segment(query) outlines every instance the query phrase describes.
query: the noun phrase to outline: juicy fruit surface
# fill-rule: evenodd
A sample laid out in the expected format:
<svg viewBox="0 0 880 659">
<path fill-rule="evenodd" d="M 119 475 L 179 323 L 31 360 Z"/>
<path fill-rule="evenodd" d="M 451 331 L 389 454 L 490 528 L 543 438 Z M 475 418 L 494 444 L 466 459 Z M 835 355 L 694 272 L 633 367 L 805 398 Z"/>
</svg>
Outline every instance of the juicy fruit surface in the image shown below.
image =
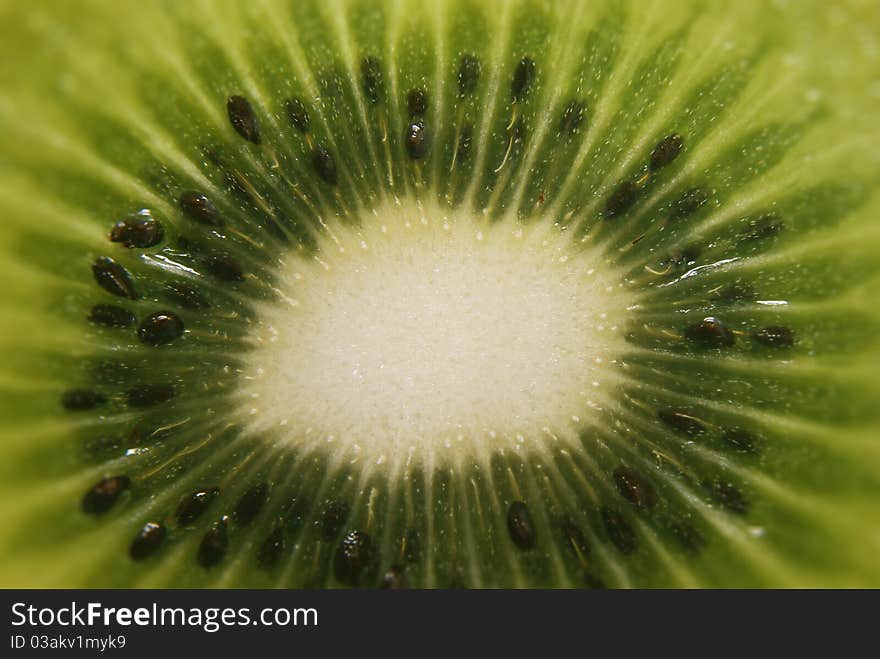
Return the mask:
<svg viewBox="0 0 880 659">
<path fill-rule="evenodd" d="M 880 472 L 878 260 L 880 70 L 875 10 L 866 4 L 806 10 L 762 3 L 438 3 L 264 3 L 81 3 L 63 8 L 8 4 L 3 9 L 0 108 L 0 270 L 6 283 L 0 296 L 0 452 L 0 584 L 27 586 L 561 586 L 855 586 L 880 584 Z M 383 461 L 342 457 L 331 441 L 299 442 L 279 424 L 253 424 L 240 400 L 271 311 L 286 299 L 289 262 L 323 263 L 341 240 L 373 244 L 389 203 L 415 218 L 473 224 L 473 234 L 539 227 L 616 282 L 627 311 L 607 358 L 614 365 L 608 397 L 564 424 L 554 417 L 520 441 L 492 406 L 479 425 L 503 428 L 513 441 L 481 454 L 455 448 L 434 460 L 393 447 Z M 396 263 L 362 256 L 364 273 L 397 273 Z"/>
</svg>

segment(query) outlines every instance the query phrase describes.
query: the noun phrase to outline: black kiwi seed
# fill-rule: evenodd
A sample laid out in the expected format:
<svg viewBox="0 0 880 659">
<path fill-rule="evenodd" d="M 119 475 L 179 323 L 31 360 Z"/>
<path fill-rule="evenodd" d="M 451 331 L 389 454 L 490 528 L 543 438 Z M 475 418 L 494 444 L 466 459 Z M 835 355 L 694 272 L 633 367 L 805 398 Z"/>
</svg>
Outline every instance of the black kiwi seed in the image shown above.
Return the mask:
<svg viewBox="0 0 880 659">
<path fill-rule="evenodd" d="M 182 526 L 190 525 L 200 517 L 219 494 L 219 488 L 214 487 L 208 489 L 196 491 L 184 498 L 179 504 L 176 515 L 178 524 Z"/>
<path fill-rule="evenodd" d="M 164 311 L 159 311 L 150 314 L 144 318 L 138 328 L 138 337 L 143 344 L 155 347 L 170 343 L 183 335 L 185 327 L 182 320 L 175 313 Z"/>
<path fill-rule="evenodd" d="M 586 112 L 586 103 L 581 100 L 571 100 L 563 111 L 559 125 L 559 132 L 563 134 L 572 134 L 578 131 L 583 123 Z"/>
<path fill-rule="evenodd" d="M 163 230 L 161 224 L 147 211 L 141 211 L 140 213 L 130 216 L 116 223 L 111 230 L 109 237 L 112 242 L 119 243 L 129 248 L 146 248 L 154 246 L 163 240 Z"/>
<path fill-rule="evenodd" d="M 126 328 L 132 326 L 136 321 L 134 314 L 126 309 L 113 305 L 103 304 L 99 304 L 92 307 L 88 318 L 90 322 L 108 327 L 119 328 Z"/>
<path fill-rule="evenodd" d="M 475 56 L 471 54 L 464 54 L 461 60 L 458 73 L 458 78 L 459 96 L 464 97 L 472 93 L 476 88 L 481 72 L 481 64 L 479 59 Z"/>
<path fill-rule="evenodd" d="M 141 561 L 153 554 L 161 545 L 166 535 L 166 530 L 164 526 L 158 523 L 152 522 L 147 522 L 141 529 L 135 537 L 130 547 L 129 553 L 131 558 L 136 561 Z"/>
<path fill-rule="evenodd" d="M 407 586 L 405 577 L 402 566 L 392 564 L 384 574 L 380 583 L 380 589 L 387 589 L 391 590 L 406 589 Z"/>
<path fill-rule="evenodd" d="M 64 408 L 69 411 L 83 411 L 90 410 L 103 405 L 107 403 L 107 397 L 100 393 L 93 390 L 83 389 L 76 389 L 64 392 L 61 397 L 61 403 Z"/>
<path fill-rule="evenodd" d="M 788 348 L 793 346 L 794 342 L 794 334 L 791 329 L 783 326 L 768 326 L 752 333 L 753 338 L 760 343 L 767 346 L 781 348 Z"/>
<path fill-rule="evenodd" d="M 204 194 L 191 190 L 183 192 L 179 198 L 179 205 L 181 209 L 188 218 L 197 222 L 208 226 L 217 227 L 223 226 L 223 221 L 218 211 L 212 202 Z"/>
<path fill-rule="evenodd" d="M 310 117 L 308 109 L 301 99 L 297 97 L 291 97 L 286 101 L 285 105 L 288 117 L 291 123 L 296 129 L 302 133 L 308 132 L 310 128 Z"/>
<path fill-rule="evenodd" d="M 228 538 L 227 527 L 228 517 L 224 516 L 212 525 L 212 526 L 204 535 L 198 549 L 197 558 L 198 563 L 204 567 L 209 568 L 219 563 L 225 555 L 228 547 Z"/>
<path fill-rule="evenodd" d="M 729 347 L 735 344 L 735 336 L 733 332 L 724 325 L 721 321 L 714 317 L 707 317 L 698 323 L 688 326 L 684 331 L 684 336 L 689 340 L 704 347 L 710 347 L 714 348 Z"/>
<path fill-rule="evenodd" d="M 565 544 L 574 554 L 580 558 L 587 556 L 590 552 L 590 546 L 581 529 L 570 519 L 565 519 L 561 525 L 561 530 L 565 538 Z"/>
<path fill-rule="evenodd" d="M 130 487 L 132 481 L 126 476 L 120 475 L 102 479 L 87 491 L 82 501 L 82 509 L 85 513 L 97 515 L 108 511 L 118 499 L 119 495 Z"/>
<path fill-rule="evenodd" d="M 509 505 L 507 516 L 507 526 L 511 539 L 518 548 L 525 550 L 535 547 L 536 540 L 534 526 L 528 509 L 525 503 L 521 501 L 514 501 Z"/>
<path fill-rule="evenodd" d="M 321 521 L 322 534 L 325 540 L 331 540 L 337 536 L 349 515 L 350 509 L 347 504 L 340 502 L 330 502 L 324 511 Z"/>
<path fill-rule="evenodd" d="M 111 258 L 107 257 L 98 257 L 92 266 L 93 275 L 96 281 L 104 290 L 114 295 L 131 299 L 137 299 L 138 297 L 129 273 L 123 266 Z"/>
<path fill-rule="evenodd" d="M 754 436 L 751 432 L 741 429 L 728 429 L 723 434 L 723 438 L 726 443 L 737 450 L 745 452 L 754 452 L 756 448 L 756 440 Z"/>
<path fill-rule="evenodd" d="M 312 152 L 312 164 L 319 177 L 326 183 L 330 185 L 335 185 L 338 179 L 338 175 L 335 160 L 328 150 L 321 144 L 316 144 Z"/>
<path fill-rule="evenodd" d="M 244 273 L 241 266 L 237 260 L 226 254 L 211 254 L 203 259 L 202 263 L 205 269 L 215 278 L 224 282 L 239 282 L 244 280 Z"/>
<path fill-rule="evenodd" d="M 407 105 L 410 118 L 411 117 L 420 117 L 426 113 L 428 101 L 427 98 L 427 94 L 425 90 L 421 88 L 414 88 L 407 94 Z"/>
<path fill-rule="evenodd" d="M 536 66 L 534 61 L 528 57 L 524 57 L 518 64 L 514 72 L 511 84 L 511 94 L 514 101 L 523 101 L 527 95 L 534 80 L 536 72 Z"/>
<path fill-rule="evenodd" d="M 628 211 L 634 205 L 638 198 L 638 186 L 632 181 L 627 180 L 620 183 L 609 196 L 605 204 L 603 216 L 608 219 L 616 217 Z"/>
<path fill-rule="evenodd" d="M 361 65 L 362 82 L 363 88 L 368 100 L 373 104 L 379 103 L 384 98 L 384 92 L 383 77 L 380 63 L 378 59 L 369 55 L 363 59 Z"/>
<path fill-rule="evenodd" d="M 602 509 L 601 513 L 603 525 L 610 540 L 619 551 L 624 554 L 629 554 L 635 551 L 637 547 L 637 542 L 634 530 L 626 520 L 620 513 L 607 507 Z"/>
<path fill-rule="evenodd" d="M 705 427 L 703 423 L 686 412 L 685 411 L 669 409 L 660 409 L 657 413 L 658 418 L 666 425 L 670 428 L 676 431 L 689 436 L 695 436 L 705 432 Z"/>
<path fill-rule="evenodd" d="M 183 282 L 170 282 L 165 285 L 165 289 L 171 299 L 184 308 L 192 310 L 200 310 L 208 308 L 210 304 L 200 291 L 193 287 Z"/>
<path fill-rule="evenodd" d="M 244 493 L 237 503 L 235 510 L 235 519 L 238 524 L 243 526 L 248 524 L 256 518 L 266 501 L 268 492 L 268 483 L 261 483 L 252 487 Z"/>
<path fill-rule="evenodd" d="M 708 193 L 701 188 L 697 187 L 689 189 L 685 192 L 674 202 L 670 216 L 671 219 L 682 219 L 691 215 L 697 211 L 708 202 L 709 198 Z"/>
<path fill-rule="evenodd" d="M 620 494 L 626 499 L 638 507 L 643 508 L 650 508 L 656 505 L 657 501 L 657 495 L 655 490 L 651 483 L 642 476 L 631 469 L 624 466 L 619 466 L 613 473 L 613 477 L 617 488 Z"/>
<path fill-rule="evenodd" d="M 353 586 L 357 585 L 362 571 L 367 567 L 372 557 L 371 541 L 369 535 L 359 530 L 352 530 L 345 535 L 336 551 L 334 562 L 334 571 L 337 579 L 345 584 Z"/>
<path fill-rule="evenodd" d="M 233 95 L 228 98 L 227 103 L 227 112 L 231 124 L 241 137 L 255 144 L 260 144 L 260 133 L 257 118 L 250 103 L 245 97 L 238 95 Z"/>
<path fill-rule="evenodd" d="M 144 384 L 133 387 L 126 392 L 126 401 L 129 406 L 135 408 L 143 408 L 167 401 L 174 397 L 175 393 L 174 387 L 169 384 Z"/>
<path fill-rule="evenodd" d="M 269 568 L 277 564 L 285 548 L 285 542 L 283 533 L 280 526 L 275 526 L 269 535 L 263 542 L 258 552 L 257 561 L 259 566 L 263 568 Z"/>
<path fill-rule="evenodd" d="M 427 153 L 429 145 L 429 135 L 424 121 L 420 120 L 409 124 L 406 130 L 404 138 L 407 151 L 410 157 L 415 160 L 422 159 Z"/>
<path fill-rule="evenodd" d="M 747 513 L 749 505 L 748 501 L 741 491 L 732 483 L 722 478 L 716 478 L 706 484 L 708 489 L 712 495 L 723 507 L 732 512 L 738 514 L 743 515 Z"/>
<path fill-rule="evenodd" d="M 684 145 L 682 136 L 678 134 L 670 134 L 659 142 L 654 148 L 650 156 L 649 167 L 650 171 L 655 171 L 673 162 L 679 155 Z"/>
</svg>

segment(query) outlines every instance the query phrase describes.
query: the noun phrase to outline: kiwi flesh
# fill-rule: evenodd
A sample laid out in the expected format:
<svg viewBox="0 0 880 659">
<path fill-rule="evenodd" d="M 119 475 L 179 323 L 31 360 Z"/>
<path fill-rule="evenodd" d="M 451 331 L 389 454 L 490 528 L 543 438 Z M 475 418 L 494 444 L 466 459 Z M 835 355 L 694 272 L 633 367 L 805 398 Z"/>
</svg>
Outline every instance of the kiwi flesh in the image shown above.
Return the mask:
<svg viewBox="0 0 880 659">
<path fill-rule="evenodd" d="M 7 586 L 170 587 L 523 587 L 880 586 L 880 470 L 878 393 L 880 263 L 877 15 L 867 3 L 781 7 L 762 2 L 562 3 L 455 0 L 429 5 L 405 2 L 115 3 L 92 1 L 60 6 L 24 3 L 4 5 L 0 65 L 0 271 L 3 275 L 0 384 L 0 584 Z"/>
</svg>

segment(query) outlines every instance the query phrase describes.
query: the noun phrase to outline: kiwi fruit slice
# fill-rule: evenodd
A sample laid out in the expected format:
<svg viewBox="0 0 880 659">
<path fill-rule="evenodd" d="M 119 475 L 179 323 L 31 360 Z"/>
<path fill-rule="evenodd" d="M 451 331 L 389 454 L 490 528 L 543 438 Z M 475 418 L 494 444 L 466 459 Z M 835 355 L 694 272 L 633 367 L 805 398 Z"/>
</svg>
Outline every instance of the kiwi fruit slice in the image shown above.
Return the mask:
<svg viewBox="0 0 880 659">
<path fill-rule="evenodd" d="M 880 197 L 878 17 L 871 3 L 662 2 L 267 2 L 3 3 L 0 45 L 0 274 L 0 388 L 0 584 L 11 586 L 197 587 L 691 587 L 880 585 L 878 406 Z"/>
</svg>

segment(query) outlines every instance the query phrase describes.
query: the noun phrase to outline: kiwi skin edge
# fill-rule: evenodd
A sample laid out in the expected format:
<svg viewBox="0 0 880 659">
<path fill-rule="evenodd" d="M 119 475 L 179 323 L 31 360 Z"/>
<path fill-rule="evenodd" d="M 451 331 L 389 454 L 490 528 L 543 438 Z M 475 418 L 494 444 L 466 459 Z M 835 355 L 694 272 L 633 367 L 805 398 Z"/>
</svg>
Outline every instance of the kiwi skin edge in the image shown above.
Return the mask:
<svg viewBox="0 0 880 659">
<path fill-rule="evenodd" d="M 880 492 L 878 338 L 880 167 L 878 15 L 857 2 L 786 9 L 759 3 L 668 2 L 658 12 L 640 3 L 487 2 L 450 0 L 432 7 L 382 2 L 215 4 L 209 14 L 193 3 L 111 3 L 95 0 L 61 8 L 13 4 L 2 10 L 0 74 L 0 270 L 10 284 L 0 294 L 0 452 L 0 585 L 116 587 L 860 587 L 880 585 Z M 388 364 L 372 390 L 344 387 L 327 336 L 362 346 L 360 364 Z M 405 309 L 465 309 L 423 322 Z M 426 267 L 435 255 L 447 270 Z M 482 301 L 468 308 L 467 290 Z M 448 421 L 458 432 L 435 431 Z"/>
</svg>

